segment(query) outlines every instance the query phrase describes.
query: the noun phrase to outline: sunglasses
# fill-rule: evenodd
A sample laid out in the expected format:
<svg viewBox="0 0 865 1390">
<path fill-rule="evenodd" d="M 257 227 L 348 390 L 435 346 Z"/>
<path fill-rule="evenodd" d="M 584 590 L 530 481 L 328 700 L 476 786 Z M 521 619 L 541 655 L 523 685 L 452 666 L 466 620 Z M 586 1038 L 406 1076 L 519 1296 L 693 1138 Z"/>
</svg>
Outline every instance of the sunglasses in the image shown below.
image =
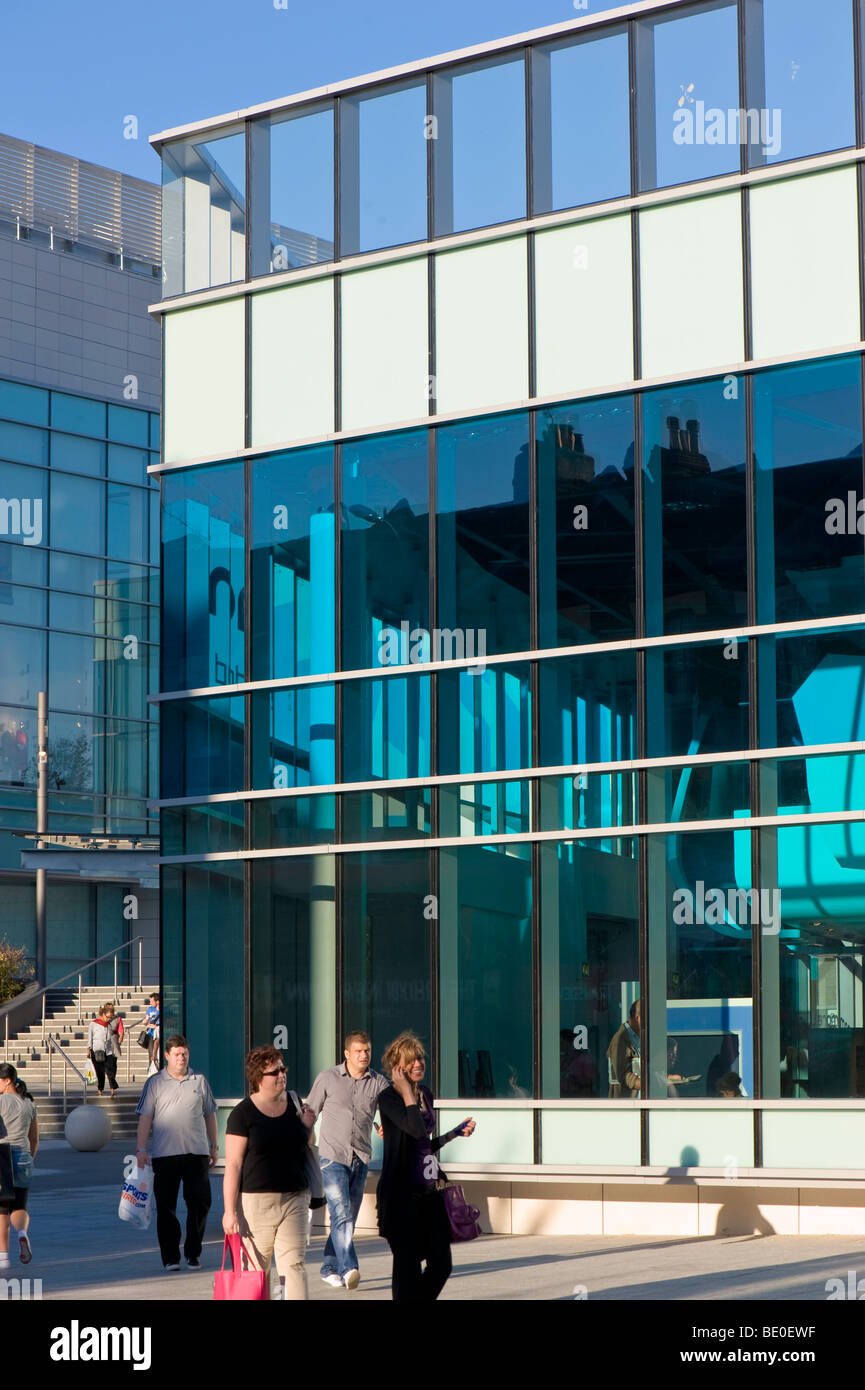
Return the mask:
<svg viewBox="0 0 865 1390">
<path fill-rule="evenodd" d="M 264 1076 L 275 1077 L 283 1073 L 287 1073 L 287 1067 L 283 1065 L 272 1071 L 267 1071 L 261 1074 Z"/>
</svg>

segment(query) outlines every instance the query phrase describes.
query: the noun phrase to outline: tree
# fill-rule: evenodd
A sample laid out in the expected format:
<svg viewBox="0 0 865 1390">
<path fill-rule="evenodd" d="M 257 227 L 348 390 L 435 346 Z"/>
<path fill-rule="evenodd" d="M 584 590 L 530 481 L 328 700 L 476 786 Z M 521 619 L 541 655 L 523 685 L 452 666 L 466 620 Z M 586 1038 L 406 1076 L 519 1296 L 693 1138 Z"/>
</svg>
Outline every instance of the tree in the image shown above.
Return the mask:
<svg viewBox="0 0 865 1390">
<path fill-rule="evenodd" d="M 10 945 L 7 936 L 0 939 L 0 1004 L 10 1001 L 24 989 L 28 980 L 34 973 L 33 965 L 28 961 L 24 947 Z"/>
</svg>

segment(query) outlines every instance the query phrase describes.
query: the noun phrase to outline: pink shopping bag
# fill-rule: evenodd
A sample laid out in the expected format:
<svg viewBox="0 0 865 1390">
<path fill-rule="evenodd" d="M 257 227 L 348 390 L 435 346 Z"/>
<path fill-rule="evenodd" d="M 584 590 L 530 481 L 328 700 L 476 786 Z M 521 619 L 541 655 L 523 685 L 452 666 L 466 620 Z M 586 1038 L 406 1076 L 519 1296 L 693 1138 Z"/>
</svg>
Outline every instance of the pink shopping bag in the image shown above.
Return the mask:
<svg viewBox="0 0 865 1390">
<path fill-rule="evenodd" d="M 223 1251 L 222 1269 L 214 1276 L 214 1299 L 218 1301 L 269 1301 L 269 1292 L 267 1274 L 263 1271 L 252 1268 L 243 1269 L 243 1257 L 249 1262 L 249 1257 L 239 1234 L 225 1235 Z M 229 1271 L 225 1269 L 226 1252 L 230 1251 L 232 1267 Z"/>
</svg>

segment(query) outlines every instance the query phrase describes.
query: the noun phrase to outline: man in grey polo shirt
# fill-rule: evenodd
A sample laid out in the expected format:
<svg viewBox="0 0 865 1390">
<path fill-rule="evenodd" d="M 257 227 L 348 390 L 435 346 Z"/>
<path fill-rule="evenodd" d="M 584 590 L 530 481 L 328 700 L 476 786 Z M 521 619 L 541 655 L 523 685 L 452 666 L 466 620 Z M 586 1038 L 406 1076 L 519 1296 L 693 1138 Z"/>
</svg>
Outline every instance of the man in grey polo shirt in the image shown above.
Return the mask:
<svg viewBox="0 0 865 1390">
<path fill-rule="evenodd" d="M 316 1078 L 306 1102 L 316 1115 L 322 1114 L 319 1147 L 322 1174 L 330 1221 L 330 1233 L 324 1251 L 321 1275 L 323 1281 L 334 1287 L 357 1288 L 360 1278 L 353 1240 L 354 1228 L 363 1196 L 371 1151 L 371 1131 L 380 1093 L 389 1083 L 387 1078 L 370 1068 L 371 1046 L 369 1035 L 355 1030 L 345 1037 L 344 1064 L 322 1071 Z"/>
<path fill-rule="evenodd" d="M 165 1271 L 179 1271 L 181 1227 L 175 1212 L 181 1183 L 187 1211 L 187 1223 L 184 1253 L 188 1267 L 199 1268 L 207 1215 L 211 1202 L 209 1171 L 218 1158 L 216 1107 L 211 1089 L 204 1075 L 189 1070 L 189 1047 L 186 1038 L 175 1034 L 166 1043 L 165 1068 L 148 1079 L 138 1102 L 137 1162 L 141 1168 L 148 1163 L 147 1143 L 152 1136 L 152 1162 L 154 1173 L 154 1196 L 157 1212 L 157 1235 Z"/>
</svg>

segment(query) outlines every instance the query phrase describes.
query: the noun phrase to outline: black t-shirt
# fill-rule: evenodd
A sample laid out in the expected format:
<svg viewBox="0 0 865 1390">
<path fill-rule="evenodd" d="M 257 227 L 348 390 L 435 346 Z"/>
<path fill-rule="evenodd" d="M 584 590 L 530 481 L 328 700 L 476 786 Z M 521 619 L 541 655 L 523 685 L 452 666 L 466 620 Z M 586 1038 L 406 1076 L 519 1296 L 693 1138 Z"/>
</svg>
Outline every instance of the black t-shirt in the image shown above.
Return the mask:
<svg viewBox="0 0 865 1390">
<path fill-rule="evenodd" d="M 258 1109 L 251 1098 L 247 1098 L 232 1110 L 227 1122 L 226 1133 L 247 1138 L 247 1145 L 242 1166 L 241 1187 L 244 1192 L 293 1192 L 302 1190 L 308 1185 L 304 1166 L 309 1133 L 298 1117 L 289 1097 L 285 1114 L 275 1117 L 267 1116 Z"/>
</svg>

